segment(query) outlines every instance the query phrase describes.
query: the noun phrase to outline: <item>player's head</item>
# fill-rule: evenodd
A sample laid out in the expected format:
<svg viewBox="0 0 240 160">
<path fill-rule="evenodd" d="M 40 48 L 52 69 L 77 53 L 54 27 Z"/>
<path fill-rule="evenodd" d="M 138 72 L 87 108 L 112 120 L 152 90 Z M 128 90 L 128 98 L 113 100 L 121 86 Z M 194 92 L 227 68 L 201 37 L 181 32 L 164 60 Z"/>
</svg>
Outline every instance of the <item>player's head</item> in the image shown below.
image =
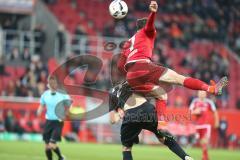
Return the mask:
<svg viewBox="0 0 240 160">
<path fill-rule="evenodd" d="M 139 30 L 143 28 L 146 24 L 147 23 L 147 19 L 145 16 L 144 18 L 138 19 L 137 20 L 136 24 L 137 26 L 137 30 Z"/>
<path fill-rule="evenodd" d="M 55 90 L 54 91 L 58 89 L 58 84 L 56 76 L 50 75 L 48 77 L 48 86 L 51 90 Z"/>
<path fill-rule="evenodd" d="M 207 97 L 207 92 L 205 91 L 198 91 L 198 97 L 201 99 L 203 99 Z"/>
</svg>

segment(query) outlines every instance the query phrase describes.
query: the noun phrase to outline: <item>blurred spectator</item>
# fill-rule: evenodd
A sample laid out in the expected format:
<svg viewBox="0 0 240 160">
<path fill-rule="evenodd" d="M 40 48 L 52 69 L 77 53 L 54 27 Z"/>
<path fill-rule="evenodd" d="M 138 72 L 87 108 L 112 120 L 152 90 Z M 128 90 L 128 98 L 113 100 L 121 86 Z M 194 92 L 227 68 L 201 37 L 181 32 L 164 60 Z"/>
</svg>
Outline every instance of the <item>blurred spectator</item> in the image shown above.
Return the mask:
<svg viewBox="0 0 240 160">
<path fill-rule="evenodd" d="M 19 61 L 20 60 L 20 56 L 19 49 L 18 48 L 14 48 L 12 51 L 12 53 L 10 55 L 9 59 L 12 61 Z"/>
<path fill-rule="evenodd" d="M 34 37 L 36 43 L 35 52 L 35 54 L 42 54 L 42 50 L 45 42 L 46 40 L 45 27 L 42 23 L 41 25 L 37 26 L 36 27 L 34 30 L 35 35 L 35 39 Z"/>
<path fill-rule="evenodd" d="M 222 117 L 220 120 L 219 124 L 218 135 L 218 145 L 219 147 L 223 147 L 223 148 L 227 147 L 227 133 L 228 123 L 226 117 Z"/>
<path fill-rule="evenodd" d="M 139 3 L 139 0 L 135 0 L 134 5 L 135 9 L 138 11 L 143 11 L 144 12 L 148 10 L 148 1 L 144 0 L 141 1 L 141 3 Z"/>
<path fill-rule="evenodd" d="M 5 88 L 6 95 L 11 96 L 15 96 L 15 85 L 14 80 L 10 80 L 7 85 L 6 90 Z"/>
<path fill-rule="evenodd" d="M 73 121 L 71 122 L 72 130 L 74 133 L 78 135 L 78 134 L 80 130 L 80 121 L 76 120 L 78 121 Z"/>
<path fill-rule="evenodd" d="M 182 38 L 183 34 L 181 30 L 177 24 L 175 23 L 174 22 L 171 26 L 170 30 L 170 34 L 172 38 L 177 39 L 178 39 Z"/>
<path fill-rule="evenodd" d="M 75 37 L 73 41 L 73 44 L 77 46 L 75 47 L 77 47 L 74 51 L 75 54 L 80 54 L 80 47 L 83 47 L 79 45 L 81 45 L 81 44 L 85 46 L 87 46 L 88 45 L 87 36 L 86 37 L 87 33 L 84 27 L 80 24 L 79 24 L 75 31 Z M 86 50 L 83 52 L 87 53 L 87 47 Z"/>
<path fill-rule="evenodd" d="M 240 111 L 240 99 L 239 97 L 236 103 L 237 109 L 239 109 Z"/>
<path fill-rule="evenodd" d="M 57 46 L 58 50 L 57 51 L 61 54 L 59 55 L 63 55 L 65 51 L 65 44 L 67 40 L 65 28 L 63 24 L 61 24 L 58 26 L 58 30 L 56 34 L 56 38 Z"/>
<path fill-rule="evenodd" d="M 13 117 L 13 112 L 11 110 L 7 110 L 7 112 L 4 120 L 6 131 L 10 132 L 14 132 L 15 130 L 15 124 L 16 126 L 14 115 Z"/>
<path fill-rule="evenodd" d="M 9 75 L 5 70 L 4 58 L 2 57 L 0 57 L 0 77 L 6 76 L 10 76 Z"/>
<path fill-rule="evenodd" d="M 24 50 L 22 54 L 22 60 L 28 63 L 30 62 L 31 58 L 31 54 L 29 48 L 24 48 Z"/>
<path fill-rule="evenodd" d="M 3 110 L 0 110 L 0 132 L 4 132 L 5 131 L 4 120 L 3 114 Z"/>
<path fill-rule="evenodd" d="M 21 118 L 20 116 L 19 122 L 19 126 L 22 130 L 24 132 L 31 132 L 32 131 L 31 126 L 32 124 L 30 120 L 30 111 L 22 111 Z"/>
<path fill-rule="evenodd" d="M 229 144 L 228 145 L 228 149 L 232 150 L 235 149 L 236 149 L 237 145 L 237 135 L 233 133 L 234 134 L 230 134 L 229 137 L 229 141 L 228 139 Z"/>
<path fill-rule="evenodd" d="M 49 4 L 53 4 L 57 3 L 58 0 L 42 0 L 46 3 Z"/>
</svg>

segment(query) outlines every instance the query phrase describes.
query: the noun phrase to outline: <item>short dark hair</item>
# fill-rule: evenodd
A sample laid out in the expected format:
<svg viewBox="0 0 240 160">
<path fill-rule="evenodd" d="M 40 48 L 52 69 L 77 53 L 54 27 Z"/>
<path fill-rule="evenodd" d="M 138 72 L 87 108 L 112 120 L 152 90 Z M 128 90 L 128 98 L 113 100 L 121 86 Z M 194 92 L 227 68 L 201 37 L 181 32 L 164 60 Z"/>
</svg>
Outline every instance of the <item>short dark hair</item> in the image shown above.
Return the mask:
<svg viewBox="0 0 240 160">
<path fill-rule="evenodd" d="M 138 19 L 137 20 L 136 24 L 137 26 L 137 30 L 139 30 L 143 28 L 146 24 L 147 23 L 147 19 L 145 16 L 144 18 Z"/>
</svg>

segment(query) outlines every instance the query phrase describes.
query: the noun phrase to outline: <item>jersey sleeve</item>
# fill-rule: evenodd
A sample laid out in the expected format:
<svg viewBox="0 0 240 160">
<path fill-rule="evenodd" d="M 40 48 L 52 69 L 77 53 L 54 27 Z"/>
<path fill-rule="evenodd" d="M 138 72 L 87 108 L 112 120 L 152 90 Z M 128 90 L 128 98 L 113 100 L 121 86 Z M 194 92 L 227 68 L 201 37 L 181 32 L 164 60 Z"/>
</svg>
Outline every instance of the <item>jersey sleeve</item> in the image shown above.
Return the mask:
<svg viewBox="0 0 240 160">
<path fill-rule="evenodd" d="M 190 105 L 189 110 L 192 111 L 194 110 L 195 106 L 196 99 L 193 99 Z"/>
<path fill-rule="evenodd" d="M 109 112 L 113 111 L 113 110 L 117 111 L 116 110 L 118 104 L 118 100 L 117 96 L 111 93 L 109 95 Z"/>
<path fill-rule="evenodd" d="M 44 106 L 45 105 L 46 105 L 44 98 L 44 95 L 46 94 L 42 94 L 40 98 L 40 105 Z"/>
<path fill-rule="evenodd" d="M 154 24 L 155 19 L 156 15 L 156 13 L 155 12 L 151 12 L 149 16 L 146 24 L 144 28 L 144 29 L 147 34 L 148 35 L 153 36 L 154 35 L 156 30 Z"/>
<path fill-rule="evenodd" d="M 215 112 L 216 110 L 216 106 L 214 102 L 210 99 L 207 99 L 208 104 L 209 103 L 211 111 Z"/>
</svg>

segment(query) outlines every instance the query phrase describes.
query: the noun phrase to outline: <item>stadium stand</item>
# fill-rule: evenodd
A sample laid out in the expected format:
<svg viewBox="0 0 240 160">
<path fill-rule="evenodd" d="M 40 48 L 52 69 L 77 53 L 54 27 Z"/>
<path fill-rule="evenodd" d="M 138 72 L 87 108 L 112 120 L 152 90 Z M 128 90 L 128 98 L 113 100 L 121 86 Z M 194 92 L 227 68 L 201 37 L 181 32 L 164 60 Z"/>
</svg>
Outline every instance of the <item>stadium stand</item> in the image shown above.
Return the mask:
<svg viewBox="0 0 240 160">
<path fill-rule="evenodd" d="M 208 82 L 212 79 L 217 80 L 224 75 L 228 75 L 231 82 L 221 97 L 216 98 L 211 97 L 217 103 L 217 107 L 223 109 L 236 109 L 239 102 L 240 92 L 240 70 L 236 70 L 240 67 L 239 59 L 240 53 L 240 6 L 239 1 L 235 0 L 230 2 L 222 0 L 201 0 L 197 1 L 191 0 L 186 1 L 176 0 L 162 0 L 159 2 L 160 8 L 160 13 L 157 19 L 156 25 L 158 32 L 155 52 L 154 61 L 175 69 L 179 72 L 196 77 Z M 131 36 L 135 31 L 135 22 L 136 18 L 147 16 L 146 5 L 135 0 L 129 0 L 129 12 L 127 18 L 122 21 L 114 20 L 110 16 L 108 12 L 108 1 L 104 0 L 45 0 L 46 5 L 59 22 L 59 37 L 63 37 L 62 32 L 72 35 L 70 41 L 64 39 L 60 40 L 61 44 L 80 46 L 79 50 L 72 49 L 66 50 L 65 57 L 61 57 L 62 62 L 76 55 L 80 55 L 86 53 L 101 56 L 104 63 L 104 67 L 94 88 L 107 90 L 111 87 L 110 76 L 110 59 L 114 53 L 103 51 L 103 46 L 107 41 L 105 37 L 114 37 L 117 39 L 121 38 L 118 42 Z M 35 35 L 41 35 L 33 38 L 37 47 L 33 49 L 28 45 L 29 37 L 23 35 L 27 45 L 23 47 L 17 46 L 5 46 L 7 52 L 0 59 L 0 95 L 5 96 L 39 97 L 46 88 L 46 81 L 48 73 L 52 73 L 55 68 L 59 64 L 58 59 L 54 58 L 52 53 L 48 62 L 42 59 L 41 54 L 41 48 L 44 43 L 44 26 L 39 25 L 35 29 Z M 16 110 L 4 110 L 3 118 L 1 118 L 2 111 L 0 109 L 0 125 L 3 120 L 11 123 L 22 114 L 22 118 L 19 125 L 10 124 L 5 129 L 9 131 L 22 132 L 38 132 L 41 128 L 41 124 L 38 119 L 33 119 L 35 113 Z M 169 105 L 181 108 L 188 106 L 194 92 L 177 88 L 169 95 Z M 75 71 L 65 80 L 69 84 L 81 84 L 83 81 L 83 75 L 81 71 Z M 4 30 L 16 30 L 17 28 L 14 21 L 7 20 L 0 28 Z M 93 126 L 91 129 L 87 128 L 88 140 L 93 142 L 97 141 Z M 4 61 L 21 61 L 25 63 L 17 66 L 9 65 Z M 12 42 L 16 41 L 19 37 L 10 35 L 5 38 Z M 110 137 L 111 133 L 105 125 L 104 128 L 106 136 Z M 25 123 L 31 119 L 31 124 Z M 14 126 L 18 126 L 21 128 L 11 128 Z M 80 132 L 79 137 L 84 133 Z M 101 48 L 100 51 L 94 51 L 98 49 Z M 143 2 L 148 3 L 148 1 L 144 0 Z M 72 128 L 69 123 L 69 128 Z"/>
</svg>

